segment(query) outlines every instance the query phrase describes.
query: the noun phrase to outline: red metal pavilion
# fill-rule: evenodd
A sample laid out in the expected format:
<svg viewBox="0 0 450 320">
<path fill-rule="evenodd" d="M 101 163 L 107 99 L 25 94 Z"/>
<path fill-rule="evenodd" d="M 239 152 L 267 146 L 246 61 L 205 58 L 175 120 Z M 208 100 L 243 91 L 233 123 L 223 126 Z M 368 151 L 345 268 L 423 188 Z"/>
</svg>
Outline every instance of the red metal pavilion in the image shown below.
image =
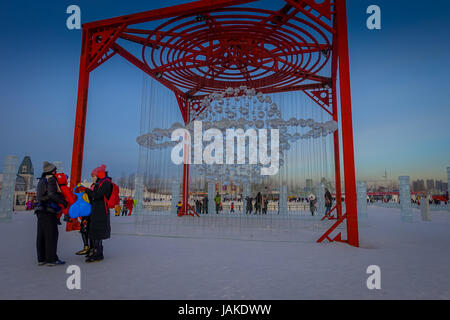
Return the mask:
<svg viewBox="0 0 450 320">
<path fill-rule="evenodd" d="M 174 92 L 185 124 L 190 123 L 192 114 L 197 115 L 203 111 L 199 101 L 208 93 L 244 85 L 265 93 L 275 93 L 293 91 L 303 91 L 337 122 L 340 109 L 340 127 L 342 138 L 343 173 L 345 183 L 346 209 L 343 213 L 341 180 L 339 132 L 334 132 L 334 149 L 336 192 L 336 222 L 318 241 L 328 240 L 346 242 L 353 246 L 359 246 L 350 84 L 346 4 L 346 0 L 285 0 L 279 11 L 234 6 L 255 2 L 251 0 L 203 0 L 89 23 L 83 25 L 75 128 L 72 159 L 71 178 L 72 187 L 81 181 L 89 79 L 90 73 L 115 55 L 119 55 Z M 183 173 L 183 214 L 191 214 L 192 210 L 188 203 L 189 166 L 185 163 Z M 140 46 L 142 54 L 136 56 L 117 42 L 127 41 Z M 343 239 L 340 232 L 332 239 L 331 235 L 343 221 L 347 226 L 347 239 Z M 144 24 L 158 21 L 162 23 L 156 28 L 150 29 Z M 338 101 L 338 84 L 340 92 L 340 105 Z"/>
</svg>

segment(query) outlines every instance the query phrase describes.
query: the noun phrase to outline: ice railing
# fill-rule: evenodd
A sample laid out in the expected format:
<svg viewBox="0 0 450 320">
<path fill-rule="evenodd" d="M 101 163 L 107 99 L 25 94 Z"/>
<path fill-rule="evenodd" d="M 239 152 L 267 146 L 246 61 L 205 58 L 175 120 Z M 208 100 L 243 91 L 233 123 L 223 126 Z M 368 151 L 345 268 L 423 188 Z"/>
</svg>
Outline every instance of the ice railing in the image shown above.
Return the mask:
<svg viewBox="0 0 450 320">
<path fill-rule="evenodd" d="M 372 202 L 374 203 L 369 203 L 369 206 L 373 206 L 387 208 L 391 208 L 400 209 L 400 204 L 396 202 L 386 202 L 388 203 L 382 202 Z M 450 211 L 450 206 L 448 203 L 447 205 L 443 204 L 430 204 L 430 210 L 433 211 Z M 416 203 L 411 203 L 411 208 L 414 209 L 420 209 L 420 205 Z"/>
<path fill-rule="evenodd" d="M 235 213 L 230 213 L 225 205 L 223 211 L 217 215 L 214 211 L 207 214 L 202 214 L 198 217 L 188 216 L 178 217 L 176 213 L 172 212 L 169 205 L 159 206 L 158 210 L 148 210 L 156 207 L 144 206 L 144 211 L 137 213 L 133 213 L 134 220 L 118 220 L 119 224 L 115 224 L 113 232 L 117 234 L 124 234 L 144 236 L 199 238 L 215 239 L 219 238 L 254 241 L 275 241 L 316 242 L 322 233 L 329 229 L 336 220 L 322 220 L 324 213 L 317 213 L 312 217 L 309 210 L 297 211 L 289 210 L 283 213 L 269 209 L 267 214 L 245 214 L 245 212 L 239 212 L 235 202 Z M 342 223 L 334 233 L 342 232 L 345 239 L 346 224 Z M 302 204 L 292 204 L 289 209 L 298 208 Z"/>
</svg>

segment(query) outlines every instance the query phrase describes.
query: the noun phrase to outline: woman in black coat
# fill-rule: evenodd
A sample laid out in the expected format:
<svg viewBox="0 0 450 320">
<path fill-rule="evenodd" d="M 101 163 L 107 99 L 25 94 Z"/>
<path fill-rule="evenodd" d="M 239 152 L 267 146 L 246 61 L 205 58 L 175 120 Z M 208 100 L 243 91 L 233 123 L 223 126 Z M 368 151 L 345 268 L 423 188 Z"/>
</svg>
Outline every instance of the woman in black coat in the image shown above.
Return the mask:
<svg viewBox="0 0 450 320">
<path fill-rule="evenodd" d="M 325 192 L 325 196 L 324 194 L 325 200 L 325 208 L 326 206 L 325 216 L 329 216 L 329 214 L 331 211 L 332 205 L 333 203 L 332 196 L 329 190 L 326 187 Z"/>
<path fill-rule="evenodd" d="M 106 166 L 102 165 L 102 166 L 93 170 L 92 175 L 94 182 L 93 189 L 86 189 L 86 193 L 88 194 L 92 208 L 89 227 L 89 237 L 93 245 L 93 249 L 86 259 L 86 262 L 94 262 L 103 260 L 103 249 L 102 240 L 109 239 L 111 234 L 110 216 L 109 209 L 107 205 L 107 199 L 109 199 L 112 193 L 113 186 L 111 180 L 105 172 Z"/>
</svg>

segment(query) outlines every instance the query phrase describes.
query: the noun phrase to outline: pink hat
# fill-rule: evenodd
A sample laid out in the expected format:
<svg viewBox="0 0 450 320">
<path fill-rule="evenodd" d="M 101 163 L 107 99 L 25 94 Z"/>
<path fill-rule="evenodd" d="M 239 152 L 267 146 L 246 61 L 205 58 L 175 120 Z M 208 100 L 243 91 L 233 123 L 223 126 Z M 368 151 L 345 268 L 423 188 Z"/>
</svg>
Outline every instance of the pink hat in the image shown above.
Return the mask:
<svg viewBox="0 0 450 320">
<path fill-rule="evenodd" d="M 101 166 L 96 168 L 92 171 L 91 176 L 96 176 L 100 178 L 104 178 L 105 177 L 106 165 L 102 164 Z"/>
</svg>

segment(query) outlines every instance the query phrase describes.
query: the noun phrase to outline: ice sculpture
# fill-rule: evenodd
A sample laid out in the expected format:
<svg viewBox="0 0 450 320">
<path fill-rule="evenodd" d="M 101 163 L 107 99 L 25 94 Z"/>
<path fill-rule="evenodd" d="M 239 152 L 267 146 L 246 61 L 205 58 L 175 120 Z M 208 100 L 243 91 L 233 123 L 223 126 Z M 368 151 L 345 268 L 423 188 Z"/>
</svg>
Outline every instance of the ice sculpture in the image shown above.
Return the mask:
<svg viewBox="0 0 450 320">
<path fill-rule="evenodd" d="M 7 156 L 5 160 L 3 175 L 2 188 L 0 196 L 0 221 L 9 221 L 12 219 L 12 215 L 14 202 L 14 198 L 16 177 L 18 162 L 18 158 L 15 156 Z"/>
<path fill-rule="evenodd" d="M 191 118 L 202 121 L 203 130 L 214 128 L 224 131 L 229 128 L 250 129 L 279 129 L 281 133 L 280 138 L 279 152 L 280 156 L 279 167 L 283 167 L 282 155 L 291 149 L 291 145 L 302 139 L 317 139 L 331 134 L 337 130 L 338 126 L 336 121 L 317 122 L 313 119 L 298 119 L 293 117 L 288 120 L 282 120 L 280 106 L 273 102 L 271 97 L 255 90 L 244 86 L 234 89 L 230 87 L 223 91 L 214 92 L 204 97 L 200 104 L 202 112 L 198 114 L 196 110 L 191 113 Z M 185 126 L 175 122 L 170 129 L 156 128 L 152 131 L 137 138 L 138 145 L 152 149 L 162 149 L 175 146 L 177 142 L 171 140 L 171 134 L 174 129 L 183 127 L 193 135 L 194 120 Z M 237 182 L 244 182 L 242 178 L 249 178 L 252 182 L 256 182 L 252 173 L 237 174 L 234 169 L 258 169 L 258 165 L 253 164 L 247 167 L 243 164 L 231 165 L 226 165 L 232 170 L 231 175 Z M 199 166 L 199 173 L 209 179 L 222 180 L 223 174 L 212 165 L 208 171 Z M 299 126 L 303 128 L 308 127 L 306 132 L 289 133 L 288 128 L 294 129 Z M 205 148 L 203 140 L 200 147 Z"/>
<path fill-rule="evenodd" d="M 413 218 L 411 206 L 410 185 L 410 177 L 408 176 L 401 176 L 397 179 L 399 179 L 399 190 L 400 196 L 399 196 L 401 212 L 401 216 L 402 222 L 413 222 Z"/>
<path fill-rule="evenodd" d="M 358 181 L 357 184 L 357 207 L 358 219 L 366 219 L 368 218 L 367 209 L 367 185 L 365 181 Z"/>
<path fill-rule="evenodd" d="M 180 200 L 180 185 L 178 181 L 174 181 L 172 184 L 171 191 L 172 195 L 171 204 L 171 213 L 176 214 L 177 212 L 177 205 Z"/>
<path fill-rule="evenodd" d="M 318 184 L 315 189 L 316 200 L 317 198 L 317 205 L 316 203 L 318 215 L 324 215 L 325 211 L 325 188 L 323 183 Z"/>
<path fill-rule="evenodd" d="M 279 213 L 282 214 L 287 214 L 288 210 L 287 206 L 288 202 L 287 195 L 287 186 L 285 185 L 281 185 L 280 188 L 279 207 Z"/>
<path fill-rule="evenodd" d="M 430 211 L 428 195 L 420 199 L 420 203 L 421 215 L 422 221 L 431 221 Z"/>
<path fill-rule="evenodd" d="M 215 204 L 214 200 L 215 196 L 215 183 L 213 182 L 208 182 L 208 213 L 210 214 L 215 213 Z"/>
</svg>

